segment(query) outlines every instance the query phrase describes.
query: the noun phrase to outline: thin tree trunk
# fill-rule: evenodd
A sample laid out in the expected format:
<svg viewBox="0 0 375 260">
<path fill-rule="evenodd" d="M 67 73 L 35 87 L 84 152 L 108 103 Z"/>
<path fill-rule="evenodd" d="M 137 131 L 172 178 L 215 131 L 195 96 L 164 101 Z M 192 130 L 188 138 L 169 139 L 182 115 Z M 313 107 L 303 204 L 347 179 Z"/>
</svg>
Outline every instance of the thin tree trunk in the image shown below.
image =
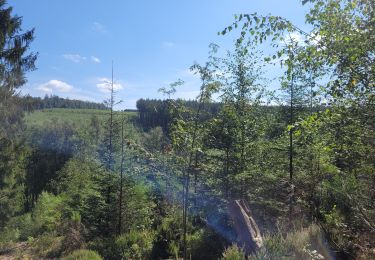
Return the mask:
<svg viewBox="0 0 375 260">
<path fill-rule="evenodd" d="M 122 212 L 123 194 L 123 179 L 124 153 L 124 115 L 123 115 L 121 131 L 121 156 L 120 175 L 120 183 L 119 202 L 119 215 L 118 232 L 119 236 L 122 232 Z"/>
<path fill-rule="evenodd" d="M 196 143 L 198 127 L 199 116 L 204 104 L 203 93 L 204 89 L 201 89 L 201 95 L 199 100 L 199 104 L 195 117 L 194 127 L 193 131 L 192 144 L 191 144 L 189 157 L 188 166 L 186 173 L 184 173 L 185 185 L 185 187 L 183 197 L 183 231 L 183 242 L 184 246 L 183 257 L 184 260 L 187 260 L 187 243 L 186 239 L 187 233 L 187 220 L 189 192 L 190 173 L 192 169 L 194 150 Z M 203 81 L 203 86 L 205 85 Z"/>
<path fill-rule="evenodd" d="M 110 205 L 111 201 L 110 195 L 111 193 L 111 183 L 112 179 L 113 163 L 113 147 L 112 143 L 113 135 L 113 114 L 114 98 L 113 77 L 113 60 L 112 62 L 112 75 L 111 86 L 110 107 L 110 118 L 109 137 L 108 156 L 108 160 L 107 165 L 109 173 L 108 178 L 107 196 L 106 201 L 107 205 Z M 110 214 L 111 213 L 107 212 L 106 221 L 106 229 L 107 227 L 106 233 L 109 234 L 110 230 Z"/>
<path fill-rule="evenodd" d="M 293 139 L 294 109 L 294 105 L 293 100 L 294 102 L 294 77 L 293 66 L 291 69 L 291 74 L 290 95 L 290 121 L 289 142 L 289 169 L 290 189 L 290 193 L 289 210 L 290 216 L 293 212 L 294 194 L 293 176 L 294 172 L 293 165 L 293 154 L 294 150 L 293 143 Z M 291 55 L 291 59 L 293 59 L 293 55 Z"/>
</svg>

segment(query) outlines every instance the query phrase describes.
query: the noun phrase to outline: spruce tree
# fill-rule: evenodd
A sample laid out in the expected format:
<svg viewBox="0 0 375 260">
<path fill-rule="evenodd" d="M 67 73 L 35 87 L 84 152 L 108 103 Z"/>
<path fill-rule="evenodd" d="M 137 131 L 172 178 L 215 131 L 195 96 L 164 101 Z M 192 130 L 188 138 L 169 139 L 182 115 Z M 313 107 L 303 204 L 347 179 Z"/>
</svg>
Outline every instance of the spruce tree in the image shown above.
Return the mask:
<svg viewBox="0 0 375 260">
<path fill-rule="evenodd" d="M 4 0 L 0 0 L 0 209 L 0 229 L 9 218 L 22 208 L 22 193 L 21 186 L 18 180 L 22 178 L 22 166 L 18 165 L 23 154 L 19 147 L 19 136 L 23 129 L 22 121 L 23 115 L 18 96 L 17 90 L 26 82 L 25 73 L 34 69 L 34 65 L 37 55 L 29 51 L 29 46 L 34 37 L 34 29 L 24 31 L 21 29 L 22 17 L 12 14 L 12 7 L 8 6 Z"/>
</svg>

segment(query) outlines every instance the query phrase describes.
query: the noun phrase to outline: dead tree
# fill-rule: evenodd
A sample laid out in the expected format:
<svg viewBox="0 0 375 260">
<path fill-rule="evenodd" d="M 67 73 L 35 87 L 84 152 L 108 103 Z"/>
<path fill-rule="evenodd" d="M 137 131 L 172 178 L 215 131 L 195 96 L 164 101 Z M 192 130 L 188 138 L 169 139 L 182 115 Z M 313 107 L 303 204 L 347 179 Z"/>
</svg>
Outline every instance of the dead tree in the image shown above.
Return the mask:
<svg viewBox="0 0 375 260">
<path fill-rule="evenodd" d="M 231 218 L 233 222 L 233 226 L 236 232 L 237 236 L 237 242 L 239 246 L 244 248 L 244 250 L 247 255 L 252 254 L 258 251 L 263 245 L 263 240 L 259 229 L 253 217 L 249 207 L 245 200 L 235 200 L 230 202 L 228 206 L 228 211 Z"/>
</svg>

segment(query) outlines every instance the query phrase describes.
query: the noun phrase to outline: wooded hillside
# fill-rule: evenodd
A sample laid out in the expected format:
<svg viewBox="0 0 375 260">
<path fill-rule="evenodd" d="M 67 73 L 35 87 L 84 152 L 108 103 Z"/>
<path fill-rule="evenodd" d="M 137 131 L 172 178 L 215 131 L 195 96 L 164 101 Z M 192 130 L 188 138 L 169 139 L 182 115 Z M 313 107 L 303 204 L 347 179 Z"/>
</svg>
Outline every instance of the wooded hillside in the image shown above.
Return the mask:
<svg viewBox="0 0 375 260">
<path fill-rule="evenodd" d="M 0 258 L 12 259 L 297 259 L 375 259 L 375 19 L 374 2 L 363 0 L 303 0 L 309 9 L 303 30 L 282 17 L 256 14 L 237 14 L 233 23 L 219 33 L 222 37 L 238 33 L 233 48 L 222 54 L 217 45 L 211 44 L 206 63 L 194 63 L 189 70 L 200 79 L 199 94 L 195 100 L 182 100 L 174 96 L 184 83 L 180 80 L 159 89 L 166 99 L 139 99 L 136 112 L 126 112 L 119 109 L 112 67 L 112 78 L 108 85 L 107 99 L 103 104 L 65 99 L 53 96 L 43 98 L 19 97 L 19 90 L 26 83 L 26 73 L 34 71 L 37 55 L 29 50 L 34 37 L 34 30 L 21 31 L 22 21 L 4 1 L 0 0 L 0 124 Z M 279 66 L 282 76 L 274 79 L 267 72 L 267 66 Z"/>
</svg>

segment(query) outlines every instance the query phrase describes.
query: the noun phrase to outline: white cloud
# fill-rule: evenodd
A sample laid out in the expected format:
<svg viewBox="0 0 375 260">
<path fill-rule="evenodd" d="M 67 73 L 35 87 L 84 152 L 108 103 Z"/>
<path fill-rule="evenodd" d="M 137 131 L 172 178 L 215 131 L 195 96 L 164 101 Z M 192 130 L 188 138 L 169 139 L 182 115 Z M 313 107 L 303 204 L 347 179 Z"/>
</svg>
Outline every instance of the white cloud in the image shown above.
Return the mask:
<svg viewBox="0 0 375 260">
<path fill-rule="evenodd" d="M 64 54 L 63 56 L 64 58 L 73 62 L 78 63 L 84 60 L 86 60 L 86 57 L 82 56 L 78 54 Z"/>
<path fill-rule="evenodd" d="M 62 81 L 56 80 L 51 80 L 38 86 L 37 89 L 43 91 L 41 92 L 51 93 L 55 91 L 60 92 L 65 92 L 63 93 L 69 92 L 73 90 L 73 86 L 69 85 L 69 84 Z"/>
<path fill-rule="evenodd" d="M 107 32 L 105 26 L 102 24 L 98 22 L 94 22 L 92 25 L 92 30 L 98 33 L 105 33 Z"/>
<path fill-rule="evenodd" d="M 162 43 L 162 48 L 165 49 L 172 49 L 176 47 L 176 44 L 174 42 L 166 41 Z"/>
<path fill-rule="evenodd" d="M 309 37 L 313 45 L 317 45 L 321 40 L 322 38 L 320 34 L 312 32 L 313 33 L 310 33 Z"/>
<path fill-rule="evenodd" d="M 96 85 L 97 89 L 101 92 L 105 93 L 109 93 L 111 89 L 111 80 L 107 78 L 99 78 L 98 81 L 99 81 Z M 114 83 L 113 86 L 114 91 L 117 91 L 123 89 L 123 86 L 119 83 Z"/>
<path fill-rule="evenodd" d="M 304 35 L 303 35 L 298 32 L 292 32 L 290 33 L 285 35 L 284 39 L 279 41 L 279 44 L 282 45 L 288 45 L 292 43 L 297 43 L 298 46 L 303 46 L 307 43 L 305 43 L 305 39 L 306 39 Z"/>
<path fill-rule="evenodd" d="M 298 44 L 300 46 L 304 46 L 306 45 L 306 41 L 309 41 L 311 44 L 316 45 L 318 44 L 321 39 L 321 35 L 318 34 L 314 32 L 312 32 L 307 36 L 300 34 L 302 33 L 295 32 L 291 32 L 286 38 L 284 43 L 289 43 L 293 42 Z"/>
<path fill-rule="evenodd" d="M 296 42 L 300 45 L 303 45 L 304 43 L 304 38 L 300 33 L 296 32 L 292 32 L 292 34 L 291 32 L 287 40 L 287 41 L 289 40 L 291 42 Z"/>
<path fill-rule="evenodd" d="M 91 61 L 95 63 L 100 63 L 101 62 L 100 59 L 94 56 L 91 56 Z"/>
</svg>

